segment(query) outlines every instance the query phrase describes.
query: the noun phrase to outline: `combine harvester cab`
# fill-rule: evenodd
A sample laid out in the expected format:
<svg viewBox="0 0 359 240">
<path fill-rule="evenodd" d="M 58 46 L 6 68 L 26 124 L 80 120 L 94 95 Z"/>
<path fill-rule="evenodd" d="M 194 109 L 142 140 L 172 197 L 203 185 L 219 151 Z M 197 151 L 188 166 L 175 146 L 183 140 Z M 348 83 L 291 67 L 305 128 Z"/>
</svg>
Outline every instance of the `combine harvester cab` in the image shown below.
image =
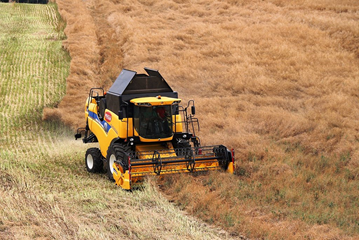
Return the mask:
<svg viewBox="0 0 359 240">
<path fill-rule="evenodd" d="M 141 74 L 128 70 L 123 70 L 107 93 L 101 88 L 91 88 L 85 107 L 86 128 L 77 129 L 76 139 L 81 137 L 84 132 L 83 143 L 99 142 L 99 148 L 89 148 L 86 153 L 85 160 L 87 170 L 92 173 L 101 172 L 104 167 L 110 180 L 114 180 L 116 184 L 125 189 L 131 189 L 135 184 L 140 183 L 145 175 L 155 175 L 170 174 L 182 172 L 198 172 L 222 169 L 233 174 L 234 168 L 234 150 L 229 151 L 224 145 L 210 146 L 201 146 L 199 138 L 195 134 L 199 129 L 198 119 L 194 117 L 195 113 L 194 100 L 189 101 L 186 107 L 180 106 L 181 99 L 178 98 L 178 93 L 173 91 L 158 71 L 145 68 L 146 74 Z"/>
</svg>

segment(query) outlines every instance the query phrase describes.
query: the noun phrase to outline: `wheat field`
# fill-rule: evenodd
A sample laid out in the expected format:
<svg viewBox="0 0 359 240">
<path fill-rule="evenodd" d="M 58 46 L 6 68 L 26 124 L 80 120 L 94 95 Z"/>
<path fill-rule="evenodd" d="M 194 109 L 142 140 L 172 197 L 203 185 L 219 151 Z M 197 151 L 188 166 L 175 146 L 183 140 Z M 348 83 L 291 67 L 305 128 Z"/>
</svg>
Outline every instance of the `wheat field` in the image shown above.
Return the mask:
<svg viewBox="0 0 359 240">
<path fill-rule="evenodd" d="M 56 0 L 59 13 L 66 23 L 66 37 L 61 46 L 70 53 L 71 61 L 68 72 L 66 63 L 58 73 L 45 73 L 37 85 L 29 83 L 26 93 L 11 83 L 17 78 L 26 86 L 27 82 L 15 76 L 2 76 L 1 91 L 7 102 L 1 109 L 2 121 L 1 175 L 3 184 L 1 205 L 4 218 L 0 223 L 0 236 L 18 238 L 77 238 L 82 239 L 126 237 L 133 238 L 172 238 L 207 239 L 245 236 L 256 239 L 355 239 L 359 237 L 359 104 L 358 100 L 359 62 L 359 3 L 354 1 L 322 0 L 313 2 L 301 0 L 255 0 L 199 1 L 109 0 Z M 200 137 L 204 145 L 223 144 L 236 150 L 236 174 L 213 173 L 203 176 L 173 176 L 159 180 L 150 179 L 143 191 L 128 193 L 119 190 L 106 181 L 104 176 L 87 174 L 82 163 L 86 146 L 70 140 L 71 131 L 67 127 L 74 129 L 84 125 L 83 105 L 90 87 L 109 87 L 123 68 L 143 72 L 143 67 L 157 68 L 184 102 L 194 98 L 201 125 Z M 25 74 L 23 59 L 18 57 L 1 64 L 3 74 Z M 63 40 L 58 21 L 51 20 L 56 33 L 44 38 L 52 41 Z M 31 74 L 36 76 L 36 71 L 50 62 L 39 62 Z M 208 227 L 198 219 L 222 228 L 225 232 Z M 12 37 L 1 34 L 2 39 L 13 44 Z M 180 209 L 198 218 L 184 216 Z M 42 230 L 50 224 L 54 231 Z M 13 13 L 7 13 L 3 18 L 10 19 Z M 54 10 L 46 10 L 57 19 Z M 60 66 L 48 66 L 47 70 L 53 70 Z M 44 80 L 50 75 L 54 79 L 48 82 Z M 36 102 L 32 105 L 25 105 L 21 102 Z M 60 53 L 60 41 L 58 47 L 54 52 Z M 11 199 L 17 199 L 17 204 L 13 205 Z M 28 115 L 35 109 L 37 115 Z M 11 112 L 23 114 L 14 116 Z"/>
<path fill-rule="evenodd" d="M 208 225 L 184 213 L 164 198 L 149 180 L 141 191 L 129 192 L 122 191 L 102 175 L 91 175 L 86 172 L 83 159 L 86 148 L 81 141 L 75 141 L 71 129 L 55 119 L 42 121 L 43 109 L 57 106 L 66 91 L 66 78 L 69 74 L 70 66 L 70 55 L 62 48 L 62 41 L 66 38 L 62 30 L 66 24 L 61 19 L 55 4 L 39 5 L 0 3 L 0 71 L 1 95 L 3 100 L 0 104 L 1 125 L 0 154 L 0 239 L 115 239 L 119 238 L 142 239 L 171 239 L 175 238 L 192 239 L 216 239 L 231 238 L 227 232 Z"/>
<path fill-rule="evenodd" d="M 159 182 L 161 190 L 180 207 L 200 218 L 228 229 L 233 235 L 242 233 L 249 237 L 276 239 L 332 239 L 357 238 L 359 233 L 358 197 L 359 157 L 358 145 L 359 115 L 358 101 L 359 59 L 359 3 L 352 1 L 324 0 L 315 2 L 296 0 L 235 1 L 177 0 L 173 1 L 131 0 L 74 1 L 56 0 L 60 13 L 68 24 L 65 32 L 68 38 L 64 45 L 72 54 L 71 71 L 67 85 L 67 95 L 57 108 L 44 110 L 44 118 L 59 117 L 66 124 L 75 127 L 83 125 L 80 102 L 90 85 L 109 87 L 123 67 L 143 73 L 143 66 L 158 69 L 183 100 L 195 99 L 197 107 L 197 116 L 201 122 L 200 136 L 203 144 L 223 144 L 236 150 L 237 168 L 235 177 L 216 173 L 203 177 L 172 177 Z M 68 107 L 68 99 L 72 99 L 76 102 Z"/>
</svg>

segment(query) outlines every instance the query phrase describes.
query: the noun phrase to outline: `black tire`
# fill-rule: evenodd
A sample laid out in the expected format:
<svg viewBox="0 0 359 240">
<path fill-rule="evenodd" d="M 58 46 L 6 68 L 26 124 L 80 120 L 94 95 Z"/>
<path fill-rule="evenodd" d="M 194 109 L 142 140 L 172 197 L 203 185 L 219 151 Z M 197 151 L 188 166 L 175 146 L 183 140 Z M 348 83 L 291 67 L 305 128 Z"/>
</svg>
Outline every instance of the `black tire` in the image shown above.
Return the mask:
<svg viewBox="0 0 359 240">
<path fill-rule="evenodd" d="M 97 148 L 88 148 L 85 155 L 85 162 L 86 168 L 88 172 L 95 173 L 102 172 L 103 168 L 103 158 L 101 153 L 99 149 Z"/>
<path fill-rule="evenodd" d="M 230 162 L 232 161 L 232 155 L 231 151 L 228 150 L 225 146 L 221 145 L 219 146 L 214 148 L 213 151 L 218 159 L 219 164 L 223 170 L 227 170 Z"/>
<path fill-rule="evenodd" d="M 106 160 L 106 167 L 108 178 L 112 181 L 114 181 L 113 175 L 113 171 L 114 171 L 112 166 L 115 161 L 119 163 L 122 167 L 124 171 L 128 170 L 128 160 L 127 156 L 130 154 L 131 150 L 129 146 L 123 144 L 117 143 L 114 144 L 108 148 Z"/>
</svg>

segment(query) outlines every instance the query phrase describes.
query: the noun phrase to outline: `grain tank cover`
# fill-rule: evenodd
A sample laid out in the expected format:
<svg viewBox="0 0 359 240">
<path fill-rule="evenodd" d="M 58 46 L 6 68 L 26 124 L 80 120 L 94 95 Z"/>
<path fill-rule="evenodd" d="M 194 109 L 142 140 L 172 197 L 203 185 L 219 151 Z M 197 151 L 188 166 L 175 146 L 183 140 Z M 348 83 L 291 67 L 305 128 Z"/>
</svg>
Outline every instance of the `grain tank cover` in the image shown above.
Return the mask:
<svg viewBox="0 0 359 240">
<path fill-rule="evenodd" d="M 108 91 L 108 93 L 118 96 L 121 96 L 133 78 L 136 74 L 136 72 L 123 69 L 120 74 L 115 81 L 111 87 Z"/>
<path fill-rule="evenodd" d="M 149 74 L 148 75 L 144 74 L 137 74 L 136 72 L 124 69 L 117 78 L 116 80 L 107 93 L 118 96 L 127 95 L 132 95 L 154 93 L 168 93 L 173 91 L 158 71 L 146 68 L 145 67 L 145 71 Z"/>
<path fill-rule="evenodd" d="M 159 95 L 172 98 L 178 98 L 178 93 L 173 91 L 158 71 L 146 68 L 145 67 L 146 74 L 138 74 L 134 71 L 124 69 L 122 71 L 106 94 L 106 105 L 108 109 L 117 114 L 122 109 L 126 117 L 132 117 L 132 108 L 128 106 L 132 103 L 129 101 L 136 98 L 149 97 L 155 97 Z"/>
</svg>

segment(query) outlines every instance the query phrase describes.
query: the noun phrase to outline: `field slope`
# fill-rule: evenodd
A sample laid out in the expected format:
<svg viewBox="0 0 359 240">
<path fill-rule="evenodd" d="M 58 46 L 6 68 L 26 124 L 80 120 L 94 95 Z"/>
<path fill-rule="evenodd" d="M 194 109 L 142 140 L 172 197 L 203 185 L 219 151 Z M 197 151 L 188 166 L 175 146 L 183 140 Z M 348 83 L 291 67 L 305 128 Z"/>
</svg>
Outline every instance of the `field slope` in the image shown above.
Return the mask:
<svg viewBox="0 0 359 240">
<path fill-rule="evenodd" d="M 62 47 L 62 42 L 65 38 L 62 29 L 65 24 L 58 16 L 56 4 L 43 5 L 9 4 L 0 3 L 0 91 L 1 96 L 0 113 L 0 239 L 121 239 L 125 238 L 136 239 L 220 239 L 228 237 L 226 232 L 211 228 L 191 217 L 187 216 L 171 204 L 149 184 L 143 191 L 128 192 L 122 191 L 102 175 L 91 175 L 86 172 L 83 162 L 85 148 L 82 143 L 73 139 L 73 132 L 55 119 L 44 122 L 41 117 L 44 107 L 55 107 L 65 94 L 66 82 L 70 67 L 70 57 Z"/>
</svg>

